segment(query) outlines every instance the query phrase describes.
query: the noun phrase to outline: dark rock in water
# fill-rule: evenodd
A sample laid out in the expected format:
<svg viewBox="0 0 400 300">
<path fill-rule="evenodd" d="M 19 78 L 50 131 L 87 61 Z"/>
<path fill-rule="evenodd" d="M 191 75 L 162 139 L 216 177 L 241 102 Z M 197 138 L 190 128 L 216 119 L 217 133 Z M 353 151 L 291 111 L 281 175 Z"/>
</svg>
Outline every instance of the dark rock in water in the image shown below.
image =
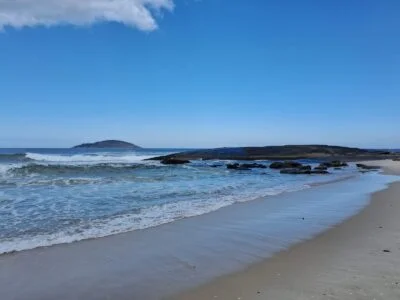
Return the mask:
<svg viewBox="0 0 400 300">
<path fill-rule="evenodd" d="M 316 167 L 315 166 L 314 170 L 319 171 L 326 171 L 328 168 L 324 165 L 320 165 Z"/>
<path fill-rule="evenodd" d="M 303 170 L 307 170 L 311 171 L 312 169 L 313 168 L 309 165 L 304 165 L 306 166 L 302 166 L 298 169 Z"/>
<path fill-rule="evenodd" d="M 298 162 L 292 161 L 286 161 L 282 162 L 273 162 L 269 167 L 273 169 L 283 169 L 298 168 L 302 167 L 302 164 Z"/>
<path fill-rule="evenodd" d="M 232 163 L 234 164 L 227 164 L 227 168 L 229 169 L 240 170 L 249 170 L 255 168 L 266 168 L 266 166 L 262 164 L 254 163 L 246 163 L 242 164 L 236 163 Z"/>
<path fill-rule="evenodd" d="M 162 164 L 171 165 L 185 164 L 190 163 L 190 162 L 191 161 L 187 160 L 172 158 L 168 158 L 161 161 Z"/>
<path fill-rule="evenodd" d="M 311 171 L 311 174 L 321 174 L 319 175 L 331 174 L 326 170 L 315 170 L 315 169 Z"/>
<path fill-rule="evenodd" d="M 311 170 L 311 168 L 292 168 L 290 169 L 283 169 L 279 172 L 282 174 L 301 175 L 319 174 L 323 175 L 325 174 L 329 174 L 329 172 L 325 170 Z"/>
<path fill-rule="evenodd" d="M 241 167 L 248 168 L 263 168 L 261 169 L 268 168 L 265 165 L 257 163 L 244 163 L 246 164 L 241 164 Z"/>
<path fill-rule="evenodd" d="M 269 167 L 273 169 L 279 169 L 284 168 L 284 164 L 281 162 L 273 162 Z"/>
<path fill-rule="evenodd" d="M 329 162 L 325 162 L 320 164 L 320 166 L 324 166 L 328 168 L 332 168 L 333 166 L 333 168 L 342 167 L 346 167 L 349 165 L 345 162 L 337 161 L 333 161 Z"/>
<path fill-rule="evenodd" d="M 235 163 L 231 164 L 227 164 L 227 169 L 238 169 L 239 167 L 239 163 Z"/>
<path fill-rule="evenodd" d="M 357 167 L 364 170 L 378 170 L 382 168 L 379 166 L 370 166 L 363 164 L 356 164 Z"/>
<path fill-rule="evenodd" d="M 337 167 L 345 167 L 349 166 L 348 163 L 339 161 L 333 161 L 332 163 Z"/>
<path fill-rule="evenodd" d="M 122 141 L 116 140 L 104 140 L 106 141 L 102 141 L 93 143 L 87 143 L 75 146 L 72 148 L 107 148 L 111 149 L 116 148 L 121 149 L 125 149 L 142 148 L 134 144 Z"/>
<path fill-rule="evenodd" d="M 393 161 L 400 161 L 400 157 L 398 158 L 394 158 Z"/>
<path fill-rule="evenodd" d="M 238 170 L 251 170 L 250 168 L 245 166 L 246 165 L 241 165 L 238 163 L 235 163 L 231 164 L 227 164 L 227 169 Z"/>
<path fill-rule="evenodd" d="M 291 169 L 283 169 L 279 172 L 282 174 L 286 174 L 299 175 L 311 174 L 312 171 L 310 170 L 302 170 L 299 168 L 293 168 Z"/>
</svg>

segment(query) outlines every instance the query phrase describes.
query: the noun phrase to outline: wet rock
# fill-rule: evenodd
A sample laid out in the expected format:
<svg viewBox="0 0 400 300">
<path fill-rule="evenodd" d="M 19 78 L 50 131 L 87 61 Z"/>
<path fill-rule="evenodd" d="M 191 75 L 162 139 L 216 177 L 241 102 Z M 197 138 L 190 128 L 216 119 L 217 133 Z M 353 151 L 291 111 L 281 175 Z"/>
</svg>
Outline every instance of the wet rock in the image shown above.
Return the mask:
<svg viewBox="0 0 400 300">
<path fill-rule="evenodd" d="M 227 164 L 227 169 L 235 169 L 239 168 L 239 164 L 238 163 L 234 163 L 232 164 Z"/>
<path fill-rule="evenodd" d="M 232 164 L 227 164 L 227 169 L 236 170 L 252 170 L 249 168 L 244 166 L 239 164 L 240 163 L 234 163 Z"/>
<path fill-rule="evenodd" d="M 246 164 L 242 164 L 239 166 L 246 168 L 262 168 L 262 169 L 266 168 L 266 166 L 262 164 L 256 163 L 244 163 Z"/>
<path fill-rule="evenodd" d="M 312 169 L 312 167 L 308 165 L 304 166 L 302 166 L 295 168 L 286 168 L 281 170 L 280 173 L 283 174 L 301 175 L 318 174 L 329 174 L 329 173 L 325 167 L 320 169 L 318 169 L 318 167 L 314 169 Z"/>
<path fill-rule="evenodd" d="M 173 158 L 168 158 L 161 160 L 162 165 L 163 164 L 169 165 L 173 165 L 186 164 L 191 162 L 188 160 Z"/>
<path fill-rule="evenodd" d="M 386 253 L 390 253 L 391 251 L 387 249 L 383 249 L 385 250 L 381 250 Z"/>
<path fill-rule="evenodd" d="M 246 163 L 242 164 L 236 163 L 232 163 L 234 164 L 227 164 L 227 168 L 229 169 L 236 170 L 250 170 L 254 168 L 266 168 L 266 166 L 262 164 L 256 163 Z"/>
<path fill-rule="evenodd" d="M 273 169 L 283 169 L 298 168 L 302 167 L 302 164 L 298 162 L 292 161 L 287 161 L 283 162 L 273 162 L 269 167 Z"/>
<path fill-rule="evenodd" d="M 320 165 L 316 167 L 315 166 L 314 170 L 322 171 L 326 171 L 328 168 L 327 167 L 323 165 Z"/>
<path fill-rule="evenodd" d="M 320 166 L 324 166 L 328 168 L 335 168 L 342 167 L 346 167 L 349 165 L 345 162 L 339 161 L 333 161 L 329 162 L 324 162 L 320 164 Z"/>
<path fill-rule="evenodd" d="M 284 166 L 283 162 L 273 162 L 269 167 L 273 169 L 279 169 L 284 168 Z"/>
<path fill-rule="evenodd" d="M 306 166 L 302 166 L 298 169 L 303 170 L 311 171 L 312 169 L 313 168 L 309 165 L 304 165 Z"/>
</svg>

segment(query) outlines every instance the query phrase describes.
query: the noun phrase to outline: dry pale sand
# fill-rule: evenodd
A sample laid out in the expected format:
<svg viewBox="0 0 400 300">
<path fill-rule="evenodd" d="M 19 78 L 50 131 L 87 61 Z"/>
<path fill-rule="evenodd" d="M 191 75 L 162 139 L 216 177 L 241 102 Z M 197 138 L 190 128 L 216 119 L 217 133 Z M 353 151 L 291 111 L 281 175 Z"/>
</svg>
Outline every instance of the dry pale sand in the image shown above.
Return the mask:
<svg viewBox="0 0 400 300">
<path fill-rule="evenodd" d="M 262 299 L 288 300 L 293 299 L 386 299 L 400 299 L 400 183 L 393 183 L 386 190 L 375 193 L 370 204 L 362 212 L 343 223 L 309 241 L 304 242 L 276 255 L 241 272 L 221 277 L 207 284 L 192 290 L 187 291 L 174 298 L 188 300 L 227 299 L 243 300 Z M 382 165 L 386 173 L 395 174 L 400 174 L 400 162 L 384 161 L 368 162 L 368 164 Z"/>
</svg>

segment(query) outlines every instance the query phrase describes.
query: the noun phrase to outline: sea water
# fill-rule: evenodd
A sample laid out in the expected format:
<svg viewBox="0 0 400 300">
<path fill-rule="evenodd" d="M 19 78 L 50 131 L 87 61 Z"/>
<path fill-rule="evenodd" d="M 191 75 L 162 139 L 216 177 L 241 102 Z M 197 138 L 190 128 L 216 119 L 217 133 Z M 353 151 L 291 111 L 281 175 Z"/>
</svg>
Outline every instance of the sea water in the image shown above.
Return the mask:
<svg viewBox="0 0 400 300">
<path fill-rule="evenodd" d="M 330 175 L 284 175 L 270 168 L 238 171 L 226 169 L 226 161 L 207 161 L 195 160 L 185 165 L 163 165 L 157 161 L 145 160 L 152 157 L 175 152 L 179 149 L 102 150 L 84 149 L 0 149 L 0 253 L 23 250 L 105 236 L 157 226 L 185 218 L 205 214 L 236 203 L 249 201 L 265 197 L 265 201 L 277 195 L 311 188 L 316 185 L 361 176 L 354 165 L 338 170 L 332 170 Z M 315 166 L 318 161 L 303 161 Z M 258 161 L 268 166 L 269 161 Z"/>
</svg>

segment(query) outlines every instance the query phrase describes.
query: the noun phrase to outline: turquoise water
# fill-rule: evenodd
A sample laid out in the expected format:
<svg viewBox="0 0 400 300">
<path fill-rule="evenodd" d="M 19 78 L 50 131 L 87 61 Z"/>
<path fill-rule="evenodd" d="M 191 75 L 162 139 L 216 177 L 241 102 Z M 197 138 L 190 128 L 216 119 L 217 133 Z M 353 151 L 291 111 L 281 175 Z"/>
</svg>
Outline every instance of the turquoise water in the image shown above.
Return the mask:
<svg viewBox="0 0 400 300">
<path fill-rule="evenodd" d="M 156 161 L 145 161 L 151 157 L 176 152 L 177 149 L 104 150 L 98 151 L 74 149 L 0 149 L 0 253 L 70 242 L 152 227 L 182 219 L 207 213 L 232 204 L 310 188 L 315 185 L 360 175 L 355 167 L 351 166 L 342 170 L 333 170 L 331 175 L 281 175 L 278 171 L 269 169 L 254 169 L 250 171 L 233 171 L 226 169 L 226 161 L 194 161 L 188 165 L 166 166 Z M 318 164 L 309 160 L 308 164 Z M 265 166 L 270 162 L 264 160 Z"/>
</svg>

